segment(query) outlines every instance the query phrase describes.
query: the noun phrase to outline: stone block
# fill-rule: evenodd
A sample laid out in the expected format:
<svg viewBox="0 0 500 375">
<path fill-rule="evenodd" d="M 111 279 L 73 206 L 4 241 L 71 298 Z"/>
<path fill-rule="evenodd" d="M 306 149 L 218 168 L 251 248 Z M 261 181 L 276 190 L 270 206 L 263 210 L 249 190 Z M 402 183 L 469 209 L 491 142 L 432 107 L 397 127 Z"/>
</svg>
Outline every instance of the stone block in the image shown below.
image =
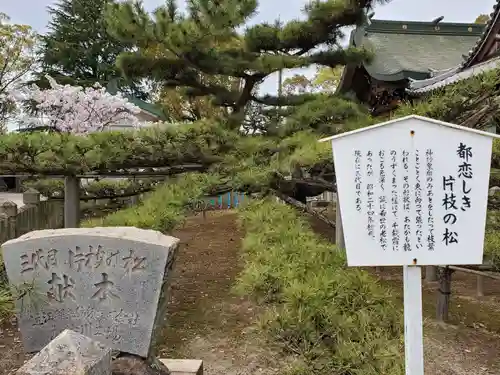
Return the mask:
<svg viewBox="0 0 500 375">
<path fill-rule="evenodd" d="M 489 195 L 492 196 L 499 192 L 500 192 L 500 187 L 496 186 L 494 186 L 489 189 Z"/>
<path fill-rule="evenodd" d="M 30 188 L 23 193 L 23 203 L 26 205 L 35 205 L 39 203 L 40 201 L 40 194 L 37 190 Z"/>
<path fill-rule="evenodd" d="M 203 375 L 203 360 L 187 359 L 159 359 L 168 369 L 172 375 Z"/>
<path fill-rule="evenodd" d="M 111 354 L 112 350 L 104 345 L 85 336 L 69 330 L 65 330 L 46 346 L 36 355 L 19 369 L 15 375 L 111 375 Z"/>
<path fill-rule="evenodd" d="M 18 213 L 18 207 L 16 203 L 12 201 L 2 201 L 4 202 L 0 202 L 0 213 L 4 213 L 5 214 L 9 217 L 13 217 L 17 215 Z"/>
<path fill-rule="evenodd" d="M 23 297 L 16 301 L 18 320 L 24 346 L 27 352 L 34 352 L 41 349 L 63 330 L 70 329 L 100 342 L 113 349 L 147 358 L 153 339 L 153 328 L 165 318 L 157 310 L 163 303 L 160 298 L 166 288 L 165 284 L 179 240 L 152 230 L 144 230 L 132 227 L 108 227 L 104 228 L 74 228 L 34 231 L 2 244 L 3 255 L 9 282 L 13 287 L 26 291 Z"/>
</svg>

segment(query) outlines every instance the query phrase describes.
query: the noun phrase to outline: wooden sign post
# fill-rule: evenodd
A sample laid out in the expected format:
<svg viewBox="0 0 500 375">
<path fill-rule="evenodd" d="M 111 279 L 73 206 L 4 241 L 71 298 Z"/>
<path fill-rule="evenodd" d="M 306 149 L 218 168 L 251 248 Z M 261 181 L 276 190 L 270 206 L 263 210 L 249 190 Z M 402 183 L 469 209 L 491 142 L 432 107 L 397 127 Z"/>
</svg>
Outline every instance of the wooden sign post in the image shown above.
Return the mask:
<svg viewBox="0 0 500 375">
<path fill-rule="evenodd" d="M 323 139 L 332 143 L 336 178 L 347 257 L 348 266 L 403 266 L 406 375 L 424 375 L 423 353 L 422 297 L 421 266 L 432 265 L 469 265 L 482 263 L 492 143 L 492 138 L 497 135 L 418 116 L 410 116 Z"/>
</svg>

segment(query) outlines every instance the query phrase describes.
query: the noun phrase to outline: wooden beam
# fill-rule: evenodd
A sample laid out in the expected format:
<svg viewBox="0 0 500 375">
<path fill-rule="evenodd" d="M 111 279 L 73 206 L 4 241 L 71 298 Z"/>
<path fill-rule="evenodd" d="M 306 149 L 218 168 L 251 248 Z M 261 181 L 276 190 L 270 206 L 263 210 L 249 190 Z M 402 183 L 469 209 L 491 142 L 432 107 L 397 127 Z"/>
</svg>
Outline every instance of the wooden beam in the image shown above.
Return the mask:
<svg viewBox="0 0 500 375">
<path fill-rule="evenodd" d="M 168 176 L 187 172 L 198 171 L 204 171 L 209 167 L 199 164 L 194 164 L 192 165 L 182 165 L 169 167 L 156 171 L 131 171 L 127 170 L 119 171 L 102 171 L 79 174 L 74 175 L 79 178 L 97 178 L 101 177 L 112 178 L 135 177 L 145 177 Z M 19 174 L 0 174 L 0 177 L 31 177 L 40 178 L 44 177 L 57 178 L 64 178 L 68 176 L 60 173 L 49 174 L 41 173 L 23 173 Z M 148 169 L 151 167 L 143 168 L 139 168 L 135 167 L 133 169 Z"/>
<path fill-rule="evenodd" d="M 489 273 L 473 269 L 455 266 L 446 266 L 450 269 L 457 271 L 476 275 L 489 278 L 496 280 L 500 280 L 500 275 L 496 275 Z"/>
<path fill-rule="evenodd" d="M 272 190 L 272 193 L 279 198 L 292 206 L 317 218 L 333 228 L 335 228 L 335 222 L 313 209 L 302 203 L 276 190 Z"/>
</svg>

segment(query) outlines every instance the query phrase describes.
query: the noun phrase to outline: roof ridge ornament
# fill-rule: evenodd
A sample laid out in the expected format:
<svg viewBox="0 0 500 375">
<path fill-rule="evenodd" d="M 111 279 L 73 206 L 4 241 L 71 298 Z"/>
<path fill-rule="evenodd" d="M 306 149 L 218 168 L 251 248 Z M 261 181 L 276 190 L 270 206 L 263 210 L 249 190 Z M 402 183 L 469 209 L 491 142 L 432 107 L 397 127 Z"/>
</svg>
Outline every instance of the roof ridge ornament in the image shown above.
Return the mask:
<svg viewBox="0 0 500 375">
<path fill-rule="evenodd" d="M 370 26 L 372 24 L 372 20 L 375 14 L 376 13 L 372 11 L 368 13 L 367 12 L 364 23 L 366 26 Z"/>
<path fill-rule="evenodd" d="M 434 25 L 436 25 L 441 22 L 444 18 L 444 16 L 441 16 L 431 21 Z"/>
</svg>

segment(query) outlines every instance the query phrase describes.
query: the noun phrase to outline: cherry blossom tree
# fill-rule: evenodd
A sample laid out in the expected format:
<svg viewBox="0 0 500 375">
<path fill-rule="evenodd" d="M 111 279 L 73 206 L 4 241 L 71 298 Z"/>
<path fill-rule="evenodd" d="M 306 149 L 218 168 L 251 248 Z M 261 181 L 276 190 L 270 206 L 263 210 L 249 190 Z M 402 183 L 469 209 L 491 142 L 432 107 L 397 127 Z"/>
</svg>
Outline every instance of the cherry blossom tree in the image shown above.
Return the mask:
<svg viewBox="0 0 500 375">
<path fill-rule="evenodd" d="M 25 99 L 33 102 L 36 110 L 37 117 L 29 117 L 22 120 L 24 126 L 45 126 L 59 131 L 80 134 L 103 131 L 114 125 L 131 125 L 135 127 L 139 126 L 139 121 L 135 115 L 140 112 L 139 108 L 120 95 L 113 95 L 107 92 L 104 87 L 97 84 L 92 87 L 85 88 L 78 86 L 64 85 L 58 84 L 53 78 L 46 76 L 50 84 L 50 89 L 42 90 L 34 84 L 26 93 Z"/>
</svg>

